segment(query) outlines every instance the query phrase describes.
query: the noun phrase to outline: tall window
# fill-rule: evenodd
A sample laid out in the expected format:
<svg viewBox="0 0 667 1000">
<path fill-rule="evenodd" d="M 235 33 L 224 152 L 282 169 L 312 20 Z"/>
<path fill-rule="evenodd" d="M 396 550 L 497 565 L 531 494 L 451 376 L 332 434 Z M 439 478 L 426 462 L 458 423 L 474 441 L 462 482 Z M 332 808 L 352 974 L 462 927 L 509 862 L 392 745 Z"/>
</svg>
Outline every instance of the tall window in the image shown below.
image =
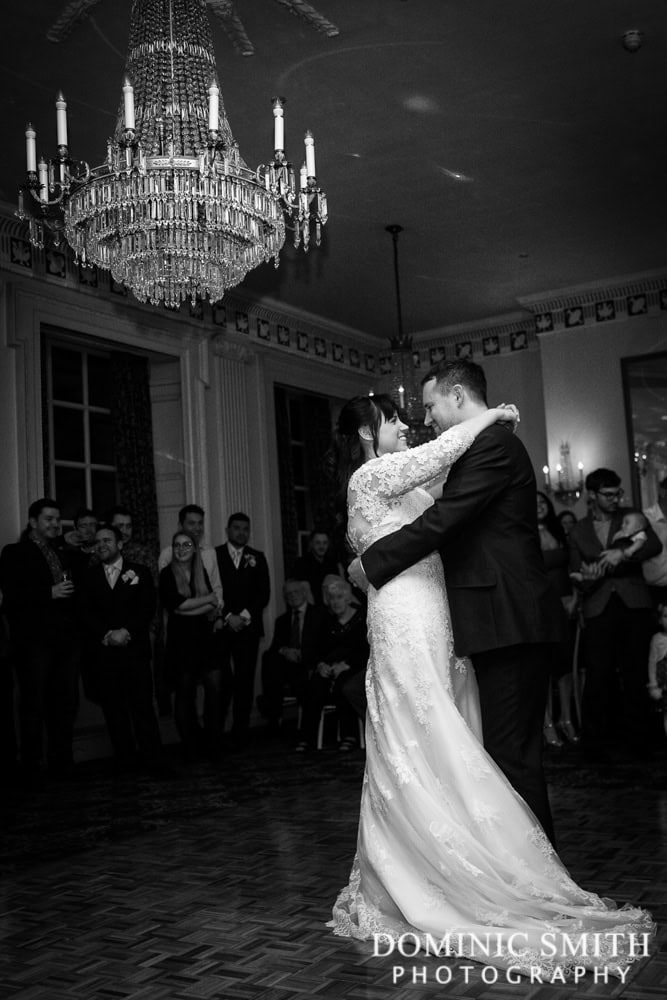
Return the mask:
<svg viewBox="0 0 667 1000">
<path fill-rule="evenodd" d="M 308 535 L 316 526 L 333 531 L 332 489 L 324 469 L 323 460 L 331 440 L 331 399 L 281 386 L 275 386 L 275 404 L 278 448 L 281 518 L 285 569 L 288 574 L 295 559 L 303 553 Z"/>
<path fill-rule="evenodd" d="M 110 354 L 101 349 L 84 347 L 74 343 L 46 338 L 44 344 L 46 413 L 45 470 L 48 492 L 58 500 L 64 520 L 70 520 L 77 508 L 85 506 L 102 513 L 117 502 L 117 474 L 113 443 L 111 408 L 112 381 L 110 377 Z"/>
</svg>

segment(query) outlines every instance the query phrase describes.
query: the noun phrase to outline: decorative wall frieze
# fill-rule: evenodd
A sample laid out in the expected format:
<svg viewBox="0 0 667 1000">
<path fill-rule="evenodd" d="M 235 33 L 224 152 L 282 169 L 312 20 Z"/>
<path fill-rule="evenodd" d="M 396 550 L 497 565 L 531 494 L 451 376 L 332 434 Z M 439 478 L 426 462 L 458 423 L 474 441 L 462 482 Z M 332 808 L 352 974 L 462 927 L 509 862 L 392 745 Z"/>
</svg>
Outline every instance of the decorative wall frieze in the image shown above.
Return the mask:
<svg viewBox="0 0 667 1000">
<path fill-rule="evenodd" d="M 417 335 L 413 339 L 413 362 L 415 369 L 426 369 L 442 360 L 469 359 L 478 361 L 491 356 L 538 348 L 531 315 L 524 313 L 515 313 L 500 317 L 494 317 L 485 322 L 470 322 Z M 380 372 L 385 373 L 388 365 L 388 353 L 384 353 L 379 360 Z"/>
<path fill-rule="evenodd" d="M 591 283 L 557 291 L 522 297 L 517 301 L 533 314 L 534 330 L 537 335 L 578 327 L 595 326 L 615 321 L 621 321 L 667 310 L 667 268 L 597 283 Z"/>
<path fill-rule="evenodd" d="M 237 343 L 229 351 L 238 353 L 238 336 L 247 340 L 248 353 L 243 358 L 247 361 L 258 351 L 275 351 L 338 368 L 347 367 L 358 372 L 373 372 L 375 368 L 378 345 L 376 338 L 345 326 L 271 300 L 256 301 L 236 290 L 227 293 L 222 301 L 213 305 L 199 301 L 194 306 L 188 302 L 173 310 L 138 302 L 123 286 L 114 281 L 109 272 L 79 265 L 66 242 L 57 248 L 38 249 L 28 241 L 26 228 L 13 214 L 13 207 L 0 202 L 0 266 L 1 270 L 81 294 L 114 303 L 116 308 L 135 316 L 140 324 L 155 325 L 156 316 L 183 330 L 183 334 L 213 341 L 215 351 L 219 353 L 226 337 Z"/>
</svg>

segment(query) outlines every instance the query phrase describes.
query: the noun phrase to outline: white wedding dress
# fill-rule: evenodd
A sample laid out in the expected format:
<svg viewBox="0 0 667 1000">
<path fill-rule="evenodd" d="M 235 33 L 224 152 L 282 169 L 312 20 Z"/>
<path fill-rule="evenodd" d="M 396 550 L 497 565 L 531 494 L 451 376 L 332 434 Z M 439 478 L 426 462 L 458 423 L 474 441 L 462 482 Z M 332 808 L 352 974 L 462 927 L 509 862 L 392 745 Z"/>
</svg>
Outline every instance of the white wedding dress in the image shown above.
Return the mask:
<svg viewBox="0 0 667 1000">
<path fill-rule="evenodd" d="M 483 748 L 476 684 L 471 664 L 454 653 L 441 559 L 436 552 L 368 595 L 368 625 L 371 650 L 366 685 L 368 703 L 366 743 L 367 760 L 362 792 L 357 851 L 349 882 L 334 904 L 331 926 L 336 934 L 362 939 L 386 934 L 385 943 L 416 934 L 426 951 L 449 934 L 451 953 L 503 968 L 567 975 L 576 966 L 603 967 L 614 973 L 645 953 L 633 936 L 653 933 L 651 915 L 639 908 L 618 907 L 573 883 L 534 816 Z M 358 555 L 379 538 L 414 520 L 434 501 L 422 486 L 441 479 L 474 439 L 466 427 L 458 425 L 422 447 L 370 460 L 353 474 L 348 489 L 349 535 Z M 579 953 L 562 955 L 563 934 L 572 938 Z"/>
</svg>

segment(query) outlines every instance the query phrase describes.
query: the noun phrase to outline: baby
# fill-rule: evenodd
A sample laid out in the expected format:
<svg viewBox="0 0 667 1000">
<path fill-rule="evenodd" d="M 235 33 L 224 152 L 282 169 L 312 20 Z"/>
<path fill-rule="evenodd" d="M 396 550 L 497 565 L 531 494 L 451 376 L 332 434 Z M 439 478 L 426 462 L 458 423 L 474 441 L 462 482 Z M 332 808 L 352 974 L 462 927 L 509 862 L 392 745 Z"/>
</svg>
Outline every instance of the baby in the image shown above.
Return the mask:
<svg viewBox="0 0 667 1000">
<path fill-rule="evenodd" d="M 629 511 L 624 516 L 619 530 L 614 534 L 609 548 L 623 549 L 627 558 L 633 555 L 643 544 L 647 539 L 646 529 L 648 524 L 647 519 L 640 511 Z"/>
<path fill-rule="evenodd" d="M 631 510 L 624 514 L 619 530 L 615 532 L 607 550 L 622 550 L 626 559 L 630 557 L 640 549 L 647 539 L 646 529 L 648 524 L 647 518 L 640 512 Z M 577 582 L 593 579 L 602 575 L 604 569 L 600 568 L 596 573 L 596 563 L 588 563 L 584 572 L 576 572 L 570 573 L 570 578 Z M 605 552 L 600 555 L 601 559 Z"/>
</svg>

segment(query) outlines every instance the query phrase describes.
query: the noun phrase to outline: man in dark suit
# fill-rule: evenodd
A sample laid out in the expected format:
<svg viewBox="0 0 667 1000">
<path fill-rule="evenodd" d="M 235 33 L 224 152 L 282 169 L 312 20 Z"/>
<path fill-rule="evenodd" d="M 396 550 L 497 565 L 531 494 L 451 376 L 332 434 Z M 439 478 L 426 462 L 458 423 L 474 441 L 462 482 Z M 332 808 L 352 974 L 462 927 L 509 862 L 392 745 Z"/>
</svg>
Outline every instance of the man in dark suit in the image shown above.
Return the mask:
<svg viewBox="0 0 667 1000">
<path fill-rule="evenodd" d="M 267 563 L 263 553 L 249 546 L 250 520 L 246 514 L 239 512 L 230 515 L 227 525 L 227 543 L 215 548 L 223 592 L 221 646 L 224 663 L 233 670 L 233 710 L 232 739 L 236 745 L 242 745 L 247 737 L 253 698 L 256 664 L 260 639 L 264 634 L 262 614 L 270 596 L 270 583 Z M 229 706 L 228 702 L 224 707 L 224 716 Z"/>
<path fill-rule="evenodd" d="M 571 570 L 585 576 L 579 587 L 582 594 L 582 612 L 585 624 L 586 677 L 582 708 L 582 748 L 589 757 L 604 761 L 614 757 L 620 750 L 645 758 L 650 752 L 648 735 L 650 726 L 649 705 L 645 688 L 649 645 L 654 626 L 651 595 L 642 573 L 642 562 L 659 554 L 661 543 L 651 528 L 646 528 L 646 542 L 630 557 L 625 550 L 610 547 L 614 535 L 619 529 L 626 509 L 619 509 L 623 493 L 620 476 L 612 470 L 602 468 L 593 471 L 585 479 L 589 496 L 589 514 L 574 525 L 568 540 Z M 622 680 L 622 698 L 619 692 L 619 676 Z"/>
<path fill-rule="evenodd" d="M 150 571 L 147 567 L 123 559 L 120 530 L 113 527 L 102 527 L 96 533 L 96 555 L 99 562 L 86 573 L 79 606 L 86 635 L 86 667 L 102 708 L 114 751 L 116 765 L 123 769 L 135 767 L 138 749 L 144 764 L 154 770 L 162 766 L 162 748 L 159 728 L 152 701 L 150 625 L 155 611 L 156 594 Z"/>
<path fill-rule="evenodd" d="M 267 720 L 268 729 L 272 732 L 278 731 L 282 714 L 282 703 L 285 690 L 289 689 L 302 708 L 310 673 L 318 663 L 320 646 L 328 624 L 324 609 L 308 603 L 307 596 L 308 581 L 289 579 L 284 582 L 283 591 L 287 611 L 276 618 L 272 643 L 262 658 L 262 694 L 257 698 L 258 707 Z"/>
<path fill-rule="evenodd" d="M 478 681 L 485 748 L 536 815 L 550 839 L 555 838 L 542 765 L 542 727 L 547 693 L 550 651 L 547 645 L 560 640 L 563 610 L 546 577 L 536 524 L 536 483 L 530 461 L 521 441 L 500 423 L 483 431 L 464 455 L 453 465 L 441 496 L 418 520 L 377 541 L 363 554 L 363 568 L 369 581 L 377 588 L 434 550 L 439 550 L 443 560 L 456 654 L 471 657 Z M 439 433 L 487 409 L 485 376 L 480 366 L 468 361 L 443 362 L 431 369 L 422 382 L 426 424 Z"/>
<path fill-rule="evenodd" d="M 74 604 L 76 566 L 73 560 L 74 554 L 61 544 L 59 504 L 51 498 L 42 498 L 30 504 L 27 526 L 18 543 L 5 546 L 0 563 L 0 578 L 19 690 L 20 762 L 25 778 L 30 781 L 37 775 L 42 759 L 43 729 L 47 734 L 47 759 L 49 770 L 54 776 L 67 775 L 72 767 L 73 728 L 78 706 L 78 674 L 81 646 Z"/>
</svg>

